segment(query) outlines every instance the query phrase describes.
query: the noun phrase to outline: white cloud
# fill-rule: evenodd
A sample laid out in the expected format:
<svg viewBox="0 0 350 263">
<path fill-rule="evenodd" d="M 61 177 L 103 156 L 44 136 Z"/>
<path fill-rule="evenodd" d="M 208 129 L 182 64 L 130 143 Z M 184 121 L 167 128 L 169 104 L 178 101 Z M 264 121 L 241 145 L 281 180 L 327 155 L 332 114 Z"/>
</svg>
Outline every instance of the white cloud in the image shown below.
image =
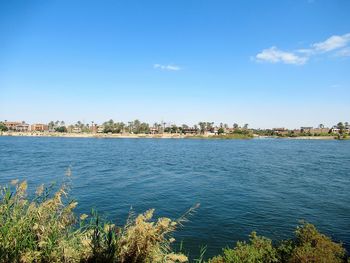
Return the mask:
<svg viewBox="0 0 350 263">
<path fill-rule="evenodd" d="M 300 65 L 305 63 L 308 59 L 307 57 L 299 56 L 291 52 L 288 52 L 280 50 L 273 46 L 268 49 L 265 49 L 261 52 L 256 55 L 256 60 L 265 62 L 276 63 L 281 62 L 287 64 L 293 64 Z"/>
<path fill-rule="evenodd" d="M 326 41 L 316 43 L 312 45 L 315 51 L 326 52 L 327 52 L 340 48 L 345 47 L 350 41 L 350 33 L 348 33 L 341 36 L 335 35 L 334 35 L 325 40 Z"/>
<path fill-rule="evenodd" d="M 348 48 L 344 48 L 340 50 L 337 52 L 336 51 L 336 56 L 343 57 L 350 57 L 350 47 L 346 47 Z"/>
<path fill-rule="evenodd" d="M 338 50 L 334 55 L 341 57 L 346 57 L 350 56 L 350 33 L 342 35 L 334 35 L 325 40 L 325 41 L 312 44 L 310 48 L 304 48 L 289 52 L 281 50 L 274 46 L 268 49 L 263 50 L 255 56 L 255 61 L 263 61 L 273 63 L 279 63 L 292 64 L 299 65 L 304 64 L 308 61 L 310 57 Z"/>
<path fill-rule="evenodd" d="M 180 67 L 176 65 L 169 65 L 155 64 L 154 63 L 153 68 L 162 70 L 171 71 L 177 71 L 181 70 L 181 67 Z"/>
</svg>

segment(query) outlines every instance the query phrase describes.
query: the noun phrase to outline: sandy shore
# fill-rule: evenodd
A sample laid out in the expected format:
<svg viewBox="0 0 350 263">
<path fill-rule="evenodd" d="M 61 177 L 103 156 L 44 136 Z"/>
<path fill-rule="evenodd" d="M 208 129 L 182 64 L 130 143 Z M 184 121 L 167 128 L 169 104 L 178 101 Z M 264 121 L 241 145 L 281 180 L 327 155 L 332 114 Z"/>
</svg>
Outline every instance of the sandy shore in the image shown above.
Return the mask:
<svg viewBox="0 0 350 263">
<path fill-rule="evenodd" d="M 302 136 L 298 137 L 289 137 L 293 139 L 306 140 L 334 140 L 336 139 L 335 136 Z"/>
<path fill-rule="evenodd" d="M 334 140 L 337 138 L 334 136 L 307 136 L 291 137 L 287 137 L 269 136 L 254 136 L 254 138 L 263 139 L 269 139 L 267 138 L 274 139 L 285 139 L 302 140 Z"/>
<path fill-rule="evenodd" d="M 94 133 L 70 133 L 48 132 L 0 132 L 0 136 L 8 136 L 31 137 L 55 137 L 78 138 L 148 138 L 171 139 L 196 138 L 198 138 L 198 135 L 169 134 L 116 134 Z M 254 135 L 254 138 L 259 139 L 273 138 L 276 139 L 285 139 L 306 140 L 332 140 L 337 139 L 333 136 L 311 136 L 289 137 L 265 136 Z M 211 138 L 213 135 L 201 135 L 200 138 Z"/>
<path fill-rule="evenodd" d="M 0 136 L 7 136 L 30 137 L 56 137 L 79 138 L 186 138 L 191 137 L 191 135 L 169 134 L 116 134 L 94 133 L 70 133 L 48 132 L 1 132 Z"/>
</svg>

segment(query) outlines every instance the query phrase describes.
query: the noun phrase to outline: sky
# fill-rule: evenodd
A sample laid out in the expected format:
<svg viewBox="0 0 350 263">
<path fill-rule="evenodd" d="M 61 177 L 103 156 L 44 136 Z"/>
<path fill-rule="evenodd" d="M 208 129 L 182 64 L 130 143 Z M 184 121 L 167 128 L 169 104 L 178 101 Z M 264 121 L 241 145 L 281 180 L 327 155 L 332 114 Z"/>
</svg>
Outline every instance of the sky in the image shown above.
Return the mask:
<svg viewBox="0 0 350 263">
<path fill-rule="evenodd" d="M 107 1 L 69 0 L 49 1 L 6 0 L 0 2 L 0 120 L 7 120 L 46 123 L 52 120 L 63 120 L 69 124 L 77 121 L 101 123 L 110 119 L 127 122 L 136 119 L 151 123 L 163 121 L 175 124 L 195 124 L 200 121 L 247 124 L 251 127 L 258 128 L 316 126 L 321 123 L 330 126 L 340 121 L 350 121 L 350 0 L 288 0 L 264 1 L 236 0 L 123 0 Z"/>
</svg>

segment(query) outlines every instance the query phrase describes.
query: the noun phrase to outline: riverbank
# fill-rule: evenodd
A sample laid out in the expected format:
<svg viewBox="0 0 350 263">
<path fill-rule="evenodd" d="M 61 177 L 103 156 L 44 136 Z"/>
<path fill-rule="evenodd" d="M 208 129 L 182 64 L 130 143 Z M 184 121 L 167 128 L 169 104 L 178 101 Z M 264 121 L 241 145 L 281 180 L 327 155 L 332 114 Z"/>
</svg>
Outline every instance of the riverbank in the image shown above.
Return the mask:
<svg viewBox="0 0 350 263">
<path fill-rule="evenodd" d="M 93 133 L 71 133 L 49 132 L 0 132 L 0 136 L 32 137 L 50 137 L 83 138 L 135 138 L 166 139 L 254 139 L 252 138 L 261 139 L 283 139 L 306 140 L 334 140 L 338 138 L 335 136 L 308 136 L 290 137 L 268 136 L 263 136 L 252 134 L 236 134 L 216 135 L 210 134 L 200 135 L 194 134 L 190 135 L 165 133 L 166 134 L 127 134 L 129 133 L 121 134 Z"/>
<path fill-rule="evenodd" d="M 338 139 L 337 136 L 331 135 L 333 136 L 297 136 L 293 137 L 281 136 L 268 136 L 258 135 L 254 135 L 254 138 L 259 139 L 284 139 L 301 140 L 334 140 Z"/>
<path fill-rule="evenodd" d="M 56 137 L 79 138 L 137 138 L 170 139 L 249 139 L 253 138 L 253 135 L 234 134 L 220 135 L 207 134 L 201 135 L 191 135 L 166 133 L 162 134 L 131 134 L 127 133 L 123 134 L 101 133 L 71 133 L 49 132 L 2 132 L 0 135 L 3 136 L 31 137 Z"/>
<path fill-rule="evenodd" d="M 169 138 L 182 138 L 191 137 L 191 135 L 169 134 L 129 134 L 95 133 L 70 133 L 50 132 L 1 132 L 0 136 L 6 136 L 29 137 L 56 137 L 79 138 Z"/>
<path fill-rule="evenodd" d="M 154 218 L 154 209 L 149 210 L 142 214 L 130 216 L 125 226 L 118 226 L 111 222 L 103 219 L 97 212 L 93 211 L 90 215 L 84 214 L 78 215 L 74 211 L 78 203 L 67 198 L 68 184 L 63 184 L 56 193 L 50 193 L 48 188 L 42 185 L 37 188 L 35 198 L 28 199 L 26 181 L 12 180 L 11 186 L 4 187 L 0 195 L 0 259 L 0 263 L 17 262 L 87 262 L 126 263 L 130 262 L 149 263 L 187 263 L 191 262 L 224 263 L 232 263 L 259 262 L 263 263 L 280 262 L 292 262 L 299 263 L 312 262 L 347 263 L 349 258 L 345 249 L 341 243 L 334 242 L 331 238 L 319 232 L 314 225 L 303 222 L 296 228 L 294 237 L 283 241 L 274 242 L 270 239 L 252 232 L 249 237 L 249 241 L 238 241 L 234 247 L 228 247 L 224 248 L 221 255 L 206 259 L 206 249 L 200 249 L 198 256 L 189 255 L 173 237 L 175 231 L 180 231 L 183 226 L 199 207 L 198 203 L 177 219 L 172 219 L 164 217 Z"/>
</svg>

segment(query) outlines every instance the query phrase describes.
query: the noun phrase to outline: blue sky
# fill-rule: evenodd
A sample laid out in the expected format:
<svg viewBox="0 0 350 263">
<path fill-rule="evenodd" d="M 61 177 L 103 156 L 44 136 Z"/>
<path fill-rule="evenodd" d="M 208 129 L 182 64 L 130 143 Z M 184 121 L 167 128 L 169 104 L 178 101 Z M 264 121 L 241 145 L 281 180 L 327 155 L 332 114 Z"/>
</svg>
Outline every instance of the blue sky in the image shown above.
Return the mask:
<svg viewBox="0 0 350 263">
<path fill-rule="evenodd" d="M 201 0 L 117 1 L 0 1 L 0 120 L 24 120 L 30 123 L 64 119 L 68 124 L 80 121 L 100 123 L 111 118 L 124 122 L 137 118 L 150 123 L 164 121 L 179 124 L 185 123 L 192 124 L 202 121 L 224 122 L 231 125 L 235 122 L 240 124 L 249 123 L 252 128 L 315 126 L 322 123 L 330 126 L 339 121 L 350 121 L 350 1 L 322 0 L 256 1 Z"/>
</svg>

